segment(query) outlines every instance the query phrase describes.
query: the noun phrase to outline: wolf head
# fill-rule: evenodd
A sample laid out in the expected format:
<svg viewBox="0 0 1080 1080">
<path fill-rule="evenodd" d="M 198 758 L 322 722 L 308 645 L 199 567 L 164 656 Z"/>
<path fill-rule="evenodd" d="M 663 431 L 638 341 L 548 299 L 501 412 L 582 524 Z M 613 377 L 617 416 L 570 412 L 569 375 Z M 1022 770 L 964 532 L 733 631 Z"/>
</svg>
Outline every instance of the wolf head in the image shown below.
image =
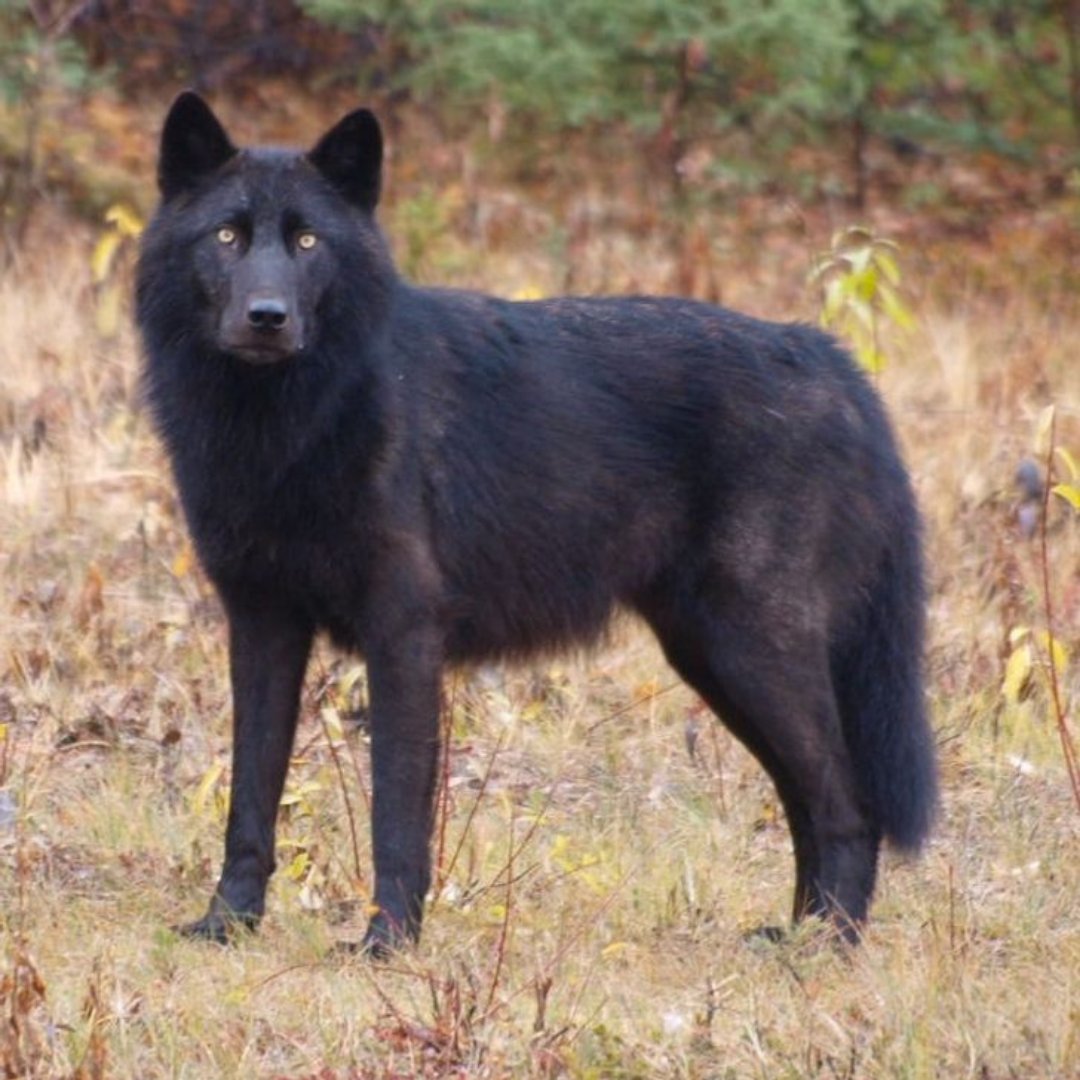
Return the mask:
<svg viewBox="0 0 1080 1080">
<path fill-rule="evenodd" d="M 369 314 L 392 271 L 373 215 L 380 195 L 383 144 L 378 120 L 363 108 L 346 115 L 306 153 L 275 149 L 238 149 L 208 105 L 196 93 L 184 92 L 174 102 L 163 127 L 157 174 L 162 202 L 143 249 L 166 248 L 152 264 L 181 275 L 192 287 L 183 290 L 186 302 L 184 337 L 196 337 L 203 349 L 258 366 L 295 360 L 320 347 L 320 339 L 343 320 L 328 317 L 333 307 L 352 306 L 354 317 L 345 321 L 356 331 L 356 315 Z M 157 296 L 177 296 L 176 285 L 155 291 Z"/>
</svg>

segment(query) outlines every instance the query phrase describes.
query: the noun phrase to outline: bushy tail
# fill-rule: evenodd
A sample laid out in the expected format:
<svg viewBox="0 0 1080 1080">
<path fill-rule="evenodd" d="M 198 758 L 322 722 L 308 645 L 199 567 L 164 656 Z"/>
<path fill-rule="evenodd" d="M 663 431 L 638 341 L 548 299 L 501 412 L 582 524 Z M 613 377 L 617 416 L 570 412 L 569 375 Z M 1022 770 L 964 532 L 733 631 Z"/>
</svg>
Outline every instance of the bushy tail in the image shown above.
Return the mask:
<svg viewBox="0 0 1080 1080">
<path fill-rule="evenodd" d="M 895 533 L 860 618 L 832 651 L 832 672 L 846 739 L 862 789 L 863 798 L 883 836 L 902 850 L 917 851 L 929 832 L 937 808 L 937 775 L 934 739 L 925 711 L 923 680 L 925 600 L 920 544 L 914 511 L 906 513 L 910 526 Z"/>
</svg>

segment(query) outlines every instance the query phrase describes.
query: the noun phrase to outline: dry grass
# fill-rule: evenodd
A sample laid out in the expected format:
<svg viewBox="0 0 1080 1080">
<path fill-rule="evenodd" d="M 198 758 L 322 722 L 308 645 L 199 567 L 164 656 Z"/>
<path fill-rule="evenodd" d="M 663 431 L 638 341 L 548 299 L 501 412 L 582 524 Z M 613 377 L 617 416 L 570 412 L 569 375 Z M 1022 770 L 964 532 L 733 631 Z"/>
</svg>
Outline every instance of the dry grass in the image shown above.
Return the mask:
<svg viewBox="0 0 1080 1080">
<path fill-rule="evenodd" d="M 1080 453 L 1080 370 L 1074 360 L 1080 311 L 1053 274 L 991 273 L 995 258 L 916 244 L 908 251 L 918 329 L 880 381 L 903 433 L 928 521 L 934 583 L 931 674 L 946 793 L 940 829 L 921 862 L 886 861 L 869 939 L 851 956 L 803 930 L 780 945 L 748 945 L 745 930 L 786 919 L 793 876 L 786 828 L 762 773 L 722 729 L 708 724 L 636 627 L 618 626 L 602 655 L 510 674 L 458 679 L 447 689 L 454 732 L 439 850 L 444 879 L 419 947 L 385 968 L 334 955 L 330 945 L 361 930 L 368 872 L 365 745 L 348 721 L 363 686 L 352 664 L 324 651 L 314 665 L 281 831 L 281 862 L 264 931 L 228 951 L 176 939 L 166 928 L 204 905 L 220 859 L 228 744 L 227 684 L 221 618 L 191 559 L 162 458 L 136 402 L 136 350 L 129 331 L 106 343 L 94 334 L 86 236 L 68 237 L 0 282 L 0 719 L 5 726 L 0 793 L 2 931 L 0 1075 L 97 1077 L 843 1077 L 1077 1077 L 1080 1073 L 1080 829 L 1039 671 L 1023 701 L 1007 706 L 1000 690 L 1011 628 L 1043 625 L 1036 550 L 1016 529 L 1012 472 L 1033 446 L 1039 409 L 1057 400 L 1061 441 Z M 724 290 L 732 306 L 806 316 L 813 309 L 800 292 L 805 243 L 744 244 L 732 238 L 720 266 L 738 266 Z M 552 288 L 566 276 L 557 256 L 488 252 L 483 267 L 452 232 L 433 248 L 461 281 L 497 289 Z M 599 236 L 582 252 L 581 288 L 662 285 L 662 251 Z M 1058 634 L 1074 655 L 1080 650 L 1080 537 L 1062 514 L 1049 535 Z M 1064 683 L 1076 698 L 1079 665 L 1073 660 Z"/>
</svg>

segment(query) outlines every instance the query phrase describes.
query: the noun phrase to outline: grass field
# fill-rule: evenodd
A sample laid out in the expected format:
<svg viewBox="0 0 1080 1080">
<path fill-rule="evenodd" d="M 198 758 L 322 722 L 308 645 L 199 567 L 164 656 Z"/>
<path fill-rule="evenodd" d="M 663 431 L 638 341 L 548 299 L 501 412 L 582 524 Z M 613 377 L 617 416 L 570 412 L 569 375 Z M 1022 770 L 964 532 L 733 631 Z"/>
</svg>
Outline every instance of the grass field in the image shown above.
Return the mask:
<svg viewBox="0 0 1080 1080">
<path fill-rule="evenodd" d="M 263 931 L 228 950 L 176 939 L 169 924 L 201 913 L 219 869 L 228 777 L 228 701 L 223 621 L 193 560 L 161 453 L 137 402 L 138 351 L 126 322 L 111 340 L 96 331 L 89 234 L 43 220 L 20 264 L 0 279 L 0 918 L 0 1076 L 373 1078 L 422 1077 L 1056 1078 L 1080 1077 L 1080 821 L 1047 688 L 1042 544 L 1021 534 L 1014 471 L 1026 457 L 1044 464 L 1038 421 L 1055 402 L 1057 442 L 1080 458 L 1080 281 L 1034 223 L 975 242 L 914 231 L 902 250 L 916 330 L 890 340 L 891 364 L 878 379 L 904 441 L 925 515 L 932 577 L 930 693 L 942 757 L 941 822 L 922 860 L 885 859 L 872 926 L 862 949 L 842 953 L 809 926 L 776 945 L 747 939 L 748 929 L 786 921 L 794 875 L 786 824 L 760 769 L 675 680 L 638 626 L 618 623 L 604 651 L 515 671 L 456 676 L 445 692 L 453 745 L 446 762 L 437 841 L 439 879 L 420 946 L 379 967 L 333 952 L 334 942 L 361 934 L 370 874 L 362 668 L 324 648 L 313 663 L 280 832 L 279 866 Z M 578 289 L 663 288 L 668 278 L 660 246 L 598 229 L 569 256 L 528 240 L 481 244 L 415 201 L 391 213 L 426 276 L 511 293 L 559 288 L 572 256 Z M 827 223 L 808 224 L 800 238 L 766 222 L 753 234 L 733 228 L 713 252 L 725 303 L 774 317 L 813 318 L 816 301 L 806 287 L 807 251 L 828 244 Z M 1080 688 L 1080 529 L 1054 499 L 1045 540 L 1053 630 L 1067 653 L 1058 666 L 1065 704 Z"/>
</svg>

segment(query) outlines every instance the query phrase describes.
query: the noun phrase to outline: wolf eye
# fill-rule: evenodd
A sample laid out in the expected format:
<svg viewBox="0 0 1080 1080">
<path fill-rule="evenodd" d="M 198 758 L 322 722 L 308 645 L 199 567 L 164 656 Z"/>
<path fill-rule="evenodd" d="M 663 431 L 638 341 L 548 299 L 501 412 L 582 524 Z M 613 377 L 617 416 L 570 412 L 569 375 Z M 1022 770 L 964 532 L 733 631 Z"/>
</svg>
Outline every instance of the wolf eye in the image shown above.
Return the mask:
<svg viewBox="0 0 1080 1080">
<path fill-rule="evenodd" d="M 317 243 L 317 237 L 313 232 L 307 231 L 299 233 L 296 238 L 297 247 L 305 251 L 309 251 L 315 247 Z"/>
<path fill-rule="evenodd" d="M 237 239 L 237 234 L 235 230 L 228 226 L 221 226 L 216 233 L 216 239 L 220 244 L 228 246 L 234 244 Z"/>
</svg>

